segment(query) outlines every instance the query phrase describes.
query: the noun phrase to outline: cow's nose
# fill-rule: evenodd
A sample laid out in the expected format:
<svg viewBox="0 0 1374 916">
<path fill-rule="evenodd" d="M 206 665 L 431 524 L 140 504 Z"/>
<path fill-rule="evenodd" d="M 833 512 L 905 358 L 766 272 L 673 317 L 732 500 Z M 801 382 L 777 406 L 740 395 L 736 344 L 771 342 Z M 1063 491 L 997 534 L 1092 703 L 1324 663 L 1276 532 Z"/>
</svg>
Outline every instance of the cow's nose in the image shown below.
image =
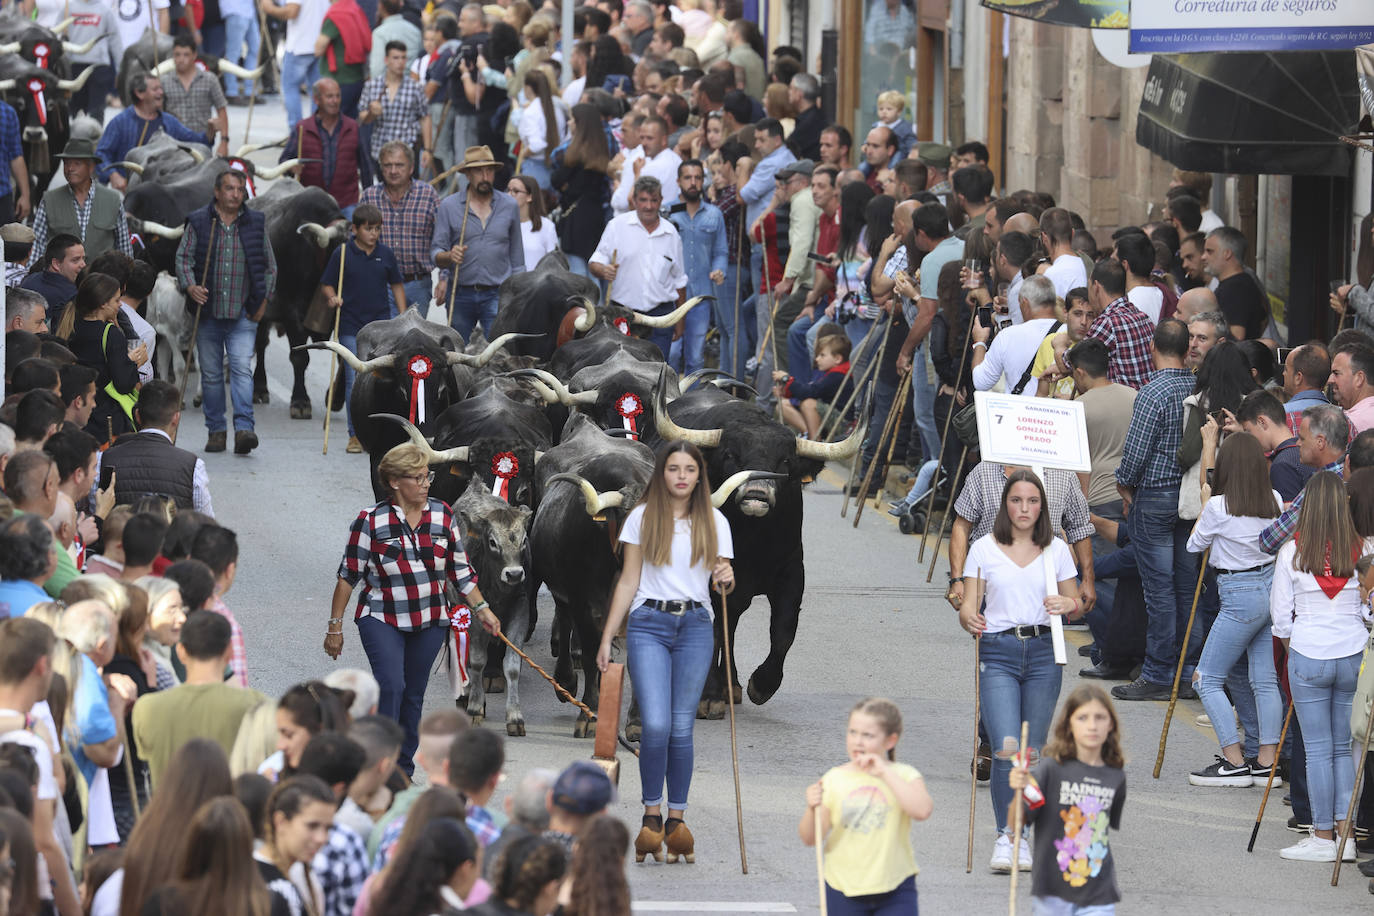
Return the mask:
<svg viewBox="0 0 1374 916">
<path fill-rule="evenodd" d="M 525 578 L 525 569 L 521 566 L 513 566 L 509 567 L 505 567 L 502 572 L 502 579 L 506 584 L 513 585 L 523 582 Z"/>
</svg>

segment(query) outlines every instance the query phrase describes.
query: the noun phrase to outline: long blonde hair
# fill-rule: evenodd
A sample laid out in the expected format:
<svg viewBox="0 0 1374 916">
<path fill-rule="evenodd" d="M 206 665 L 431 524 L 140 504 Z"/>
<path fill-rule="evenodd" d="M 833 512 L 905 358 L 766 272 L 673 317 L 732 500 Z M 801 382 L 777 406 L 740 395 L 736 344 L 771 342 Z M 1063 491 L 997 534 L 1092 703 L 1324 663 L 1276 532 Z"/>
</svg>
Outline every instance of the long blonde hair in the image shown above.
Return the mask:
<svg viewBox="0 0 1374 916">
<path fill-rule="evenodd" d="M 699 447 L 683 440 L 674 440 L 661 449 L 641 504 L 645 507 L 641 540 L 645 561 L 655 566 L 669 566 L 672 561 L 672 545 L 675 521 L 671 497 L 664 479 L 666 464 L 672 455 L 684 453 L 697 463 L 699 471 L 698 481 L 689 498 L 687 518 L 691 522 L 692 566 L 703 563 L 710 569 L 716 563 L 718 545 L 716 527 L 706 464 Z"/>
</svg>

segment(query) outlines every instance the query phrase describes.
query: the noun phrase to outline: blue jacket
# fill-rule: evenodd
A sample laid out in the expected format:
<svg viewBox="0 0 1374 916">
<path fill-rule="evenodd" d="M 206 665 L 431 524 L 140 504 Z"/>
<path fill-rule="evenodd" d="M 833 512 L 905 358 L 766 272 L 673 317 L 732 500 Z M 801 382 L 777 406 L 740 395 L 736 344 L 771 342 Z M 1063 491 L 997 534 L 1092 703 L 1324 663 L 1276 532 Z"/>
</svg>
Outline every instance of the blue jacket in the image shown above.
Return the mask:
<svg viewBox="0 0 1374 916">
<path fill-rule="evenodd" d="M 800 400 L 813 398 L 820 402 L 831 403 L 839 392 L 851 364 L 847 361 L 829 370 L 815 369 L 809 382 L 802 382 L 794 377 L 787 384 L 784 393 L 787 397 Z"/>
<path fill-rule="evenodd" d="M 694 217 L 690 216 L 685 203 L 674 204 L 670 211 L 670 220 L 678 230 L 683 246 L 688 298 L 714 295 L 714 285 L 708 276 L 715 271 L 724 272 L 729 263 L 724 218 L 718 207 L 703 200 Z"/>
<path fill-rule="evenodd" d="M 267 294 L 266 288 L 267 264 L 264 249 L 265 227 L 265 214 L 244 207 L 236 220 L 236 232 L 247 268 L 248 296 L 243 303 L 222 303 L 225 307 L 219 317 L 236 317 L 240 306 L 250 315 L 255 312 Z M 195 232 L 196 251 L 194 257 L 195 276 L 204 278 L 206 261 L 211 232 L 211 221 L 217 219 L 214 202 L 191 212 L 186 219 Z M 206 305 L 211 307 L 210 315 L 215 316 L 215 290 L 212 285 Z"/>
</svg>

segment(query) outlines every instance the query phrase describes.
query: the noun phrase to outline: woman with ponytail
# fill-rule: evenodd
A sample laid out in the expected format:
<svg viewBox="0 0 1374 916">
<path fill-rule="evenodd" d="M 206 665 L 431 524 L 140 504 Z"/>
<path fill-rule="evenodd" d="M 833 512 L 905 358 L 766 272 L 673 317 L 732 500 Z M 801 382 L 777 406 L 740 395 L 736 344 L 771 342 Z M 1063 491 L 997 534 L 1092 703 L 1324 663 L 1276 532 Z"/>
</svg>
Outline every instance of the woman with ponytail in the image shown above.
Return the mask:
<svg viewBox="0 0 1374 916">
<path fill-rule="evenodd" d="M 528 836 L 511 843 L 499 856 L 493 874 L 495 885 L 492 899 L 470 911 L 478 916 L 549 916 L 556 908 L 560 886 L 566 870 L 566 857 L 563 846 L 558 842 L 538 836 Z"/>
<path fill-rule="evenodd" d="M 132 350 L 117 321 L 121 308 L 121 289 L 117 279 L 101 273 L 89 273 L 82 282 L 75 298 L 62 317 L 57 332 L 76 356 L 79 363 L 96 371 L 96 404 L 85 429 L 100 441 L 105 442 L 134 429 L 132 411 L 137 400 L 138 368 L 149 360 L 146 346 L 141 341 Z"/>
</svg>

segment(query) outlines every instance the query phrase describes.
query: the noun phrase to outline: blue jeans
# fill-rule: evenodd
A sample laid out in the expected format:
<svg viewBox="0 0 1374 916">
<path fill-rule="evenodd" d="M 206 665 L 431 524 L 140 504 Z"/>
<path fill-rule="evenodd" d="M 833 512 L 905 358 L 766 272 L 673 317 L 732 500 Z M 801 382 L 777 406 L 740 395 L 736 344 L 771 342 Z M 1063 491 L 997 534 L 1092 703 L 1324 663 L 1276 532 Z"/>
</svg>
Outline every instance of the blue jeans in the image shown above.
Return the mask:
<svg viewBox="0 0 1374 916">
<path fill-rule="evenodd" d="M 590 274 L 587 258 L 564 252 L 569 264 L 569 271 L 577 275 L 590 278 L 594 281 L 597 279 Z"/>
<path fill-rule="evenodd" d="M 418 744 L 418 728 L 423 710 L 424 697 L 432 664 L 449 637 L 450 627 L 443 623 L 427 626 L 417 630 L 403 631 L 375 617 L 364 617 L 356 621 L 361 643 L 368 658 L 372 673 L 380 688 L 377 713 L 399 722 L 405 733 L 397 765 L 409 775 L 414 769 L 413 756 Z"/>
<path fill-rule="evenodd" d="M 1274 565 L 1270 564 L 1257 571 L 1219 575 L 1220 611 L 1203 649 L 1198 668 L 1198 693 L 1222 748 L 1238 743 L 1239 737 L 1224 687 L 1237 660 L 1248 657 L 1248 684 L 1233 686 L 1233 699 L 1238 693 L 1251 692 L 1258 715 L 1258 745 L 1277 745 L 1284 709 L 1274 668 L 1269 599 Z"/>
<path fill-rule="evenodd" d="M 994 813 L 999 833 L 1009 833 L 1006 815 L 1014 794 L 1008 783 L 1012 761 L 998 756 L 1007 738 L 1018 744 L 1021 722 L 1028 722 L 1028 746 L 1038 749 L 1044 745 L 1061 686 L 1062 670 L 1054 661 L 1052 640 L 1049 634 L 1022 640 L 1009 630 L 999 633 L 984 633 L 979 649 L 981 714 L 994 752 L 990 784 Z"/>
<path fill-rule="evenodd" d="M 204 25 L 201 30 L 202 49 L 205 53 L 218 57 L 224 57 L 226 45 L 226 21 L 221 21 L 212 25 Z"/>
<path fill-rule="evenodd" d="M 526 158 L 521 164 L 521 174 L 534 179 L 540 188 L 545 191 L 551 191 L 551 167 L 543 161 L 543 155 Z M 528 266 L 532 268 L 533 264 Z"/>
<path fill-rule="evenodd" d="M 1115 904 L 1109 904 L 1086 906 L 1078 906 L 1069 901 L 1056 897 L 1048 897 L 1036 896 L 1032 898 L 1032 916 L 1115 916 Z"/>
<path fill-rule="evenodd" d="M 813 349 L 809 342 L 809 333 L 823 318 L 818 319 L 813 315 L 808 315 L 803 312 L 791 324 L 787 333 L 786 349 L 789 372 L 794 376 L 805 379 L 808 374 L 805 370 L 813 365 Z"/>
<path fill-rule="evenodd" d="M 928 370 L 927 347 L 924 340 L 913 352 L 913 378 L 911 387 L 914 416 L 914 424 L 918 430 L 923 453 L 926 459 L 934 459 L 940 455 L 940 431 L 936 426 L 934 411 L 935 396 L 938 386 L 932 383 Z"/>
<path fill-rule="evenodd" d="M 918 897 L 914 874 L 908 877 L 894 889 L 885 893 L 848 897 L 826 884 L 825 889 L 827 912 L 836 916 L 918 916 Z"/>
<path fill-rule="evenodd" d="M 677 372 L 689 374 L 704 367 L 703 354 L 705 339 L 711 320 L 711 310 L 709 302 L 702 302 L 690 310 L 685 317 L 683 336 L 670 344 L 670 357 L 668 362 Z"/>
<path fill-rule="evenodd" d="M 663 355 L 665 362 L 670 358 L 675 328 L 670 326 L 666 328 L 651 328 L 647 339 L 656 345 Z M 656 317 L 666 315 L 678 306 L 676 302 L 665 302 L 654 307 L 642 314 Z"/>
<path fill-rule="evenodd" d="M 1342 658 L 1311 659 L 1290 648 L 1288 667 L 1295 714 L 1301 722 L 1306 754 L 1307 789 L 1314 829 L 1333 830 L 1335 822 L 1345 818 L 1354 780 L 1354 764 L 1352 760 L 1350 718 L 1362 654 L 1358 653 Z"/>
<path fill-rule="evenodd" d="M 494 288 L 490 290 L 459 286 L 456 292 L 450 291 L 454 298 L 452 326 L 466 341 L 471 337 L 474 327 L 480 323 L 484 334 L 490 339 L 492 327 L 497 316 L 499 303 L 498 290 Z"/>
<path fill-rule="evenodd" d="M 227 428 L 225 416 L 225 384 L 223 364 L 227 352 L 230 370 L 229 385 L 233 408 L 233 427 L 235 431 L 254 430 L 252 364 L 257 325 L 242 313 L 237 319 L 202 318 L 197 340 L 197 357 L 201 374 L 204 415 L 208 432 L 224 432 Z"/>
<path fill-rule="evenodd" d="M 1197 568 L 1195 558 L 1191 558 L 1186 546 L 1191 524 L 1177 517 L 1179 487 L 1141 487 L 1132 502 L 1127 521 L 1130 538 L 1134 546 L 1147 610 L 1146 656 L 1142 668 L 1142 678 L 1156 685 L 1171 685 L 1178 663 L 1179 643 L 1187 623 Z M 1184 678 L 1190 677 L 1190 672 L 1185 669 Z"/>
<path fill-rule="evenodd" d="M 432 281 L 429 275 L 424 275 L 417 279 L 405 282 L 403 286 L 406 298 L 407 308 L 420 308 L 420 316 L 427 316 L 432 298 Z M 387 299 L 393 319 L 399 314 L 395 298 L 388 285 L 387 292 Z"/>
<path fill-rule="evenodd" d="M 693 768 L 693 729 L 698 705 L 714 653 L 714 635 L 709 608 L 696 608 L 678 616 L 642 604 L 630 611 L 626 633 L 627 664 L 641 714 L 642 728 L 639 762 L 643 805 L 662 805 L 665 774 L 667 785 L 667 803 L 670 810 L 686 810 Z"/>
<path fill-rule="evenodd" d="M 751 285 L 747 272 L 741 274 L 738 264 L 729 264 L 726 269 L 724 282 L 718 287 L 717 298 L 713 303 L 716 324 L 720 333 L 720 349 L 719 368 L 738 378 L 742 378 L 745 362 L 752 353 L 756 332 L 752 308 Z M 738 310 L 736 306 L 735 291 L 737 282 L 739 289 Z"/>
<path fill-rule="evenodd" d="M 356 434 L 351 409 L 351 396 L 356 374 L 347 361 L 342 361 L 342 368 L 344 383 L 344 395 L 348 434 L 351 438 Z M 338 339 L 340 344 L 356 355 L 357 351 L 357 333 L 353 334 L 340 334 Z"/>
<path fill-rule="evenodd" d="M 281 86 L 288 125 L 293 126 L 303 118 L 303 110 L 308 113 L 313 110 L 313 98 L 311 94 L 314 84 L 319 78 L 319 70 L 318 59 L 312 54 L 292 54 L 288 53 L 284 55 L 282 69 Z M 303 109 L 301 88 L 303 83 L 306 90 L 305 94 L 310 100 Z"/>
<path fill-rule="evenodd" d="M 226 41 L 226 58 L 232 63 L 239 64 L 249 70 L 255 69 L 259 58 L 260 36 L 258 24 L 254 16 L 229 15 L 225 17 Z M 223 83 L 223 89 L 226 96 L 231 98 L 239 93 L 239 80 L 234 74 L 225 73 Z M 244 79 L 241 92 L 246 96 L 253 95 L 253 80 Z"/>
</svg>

